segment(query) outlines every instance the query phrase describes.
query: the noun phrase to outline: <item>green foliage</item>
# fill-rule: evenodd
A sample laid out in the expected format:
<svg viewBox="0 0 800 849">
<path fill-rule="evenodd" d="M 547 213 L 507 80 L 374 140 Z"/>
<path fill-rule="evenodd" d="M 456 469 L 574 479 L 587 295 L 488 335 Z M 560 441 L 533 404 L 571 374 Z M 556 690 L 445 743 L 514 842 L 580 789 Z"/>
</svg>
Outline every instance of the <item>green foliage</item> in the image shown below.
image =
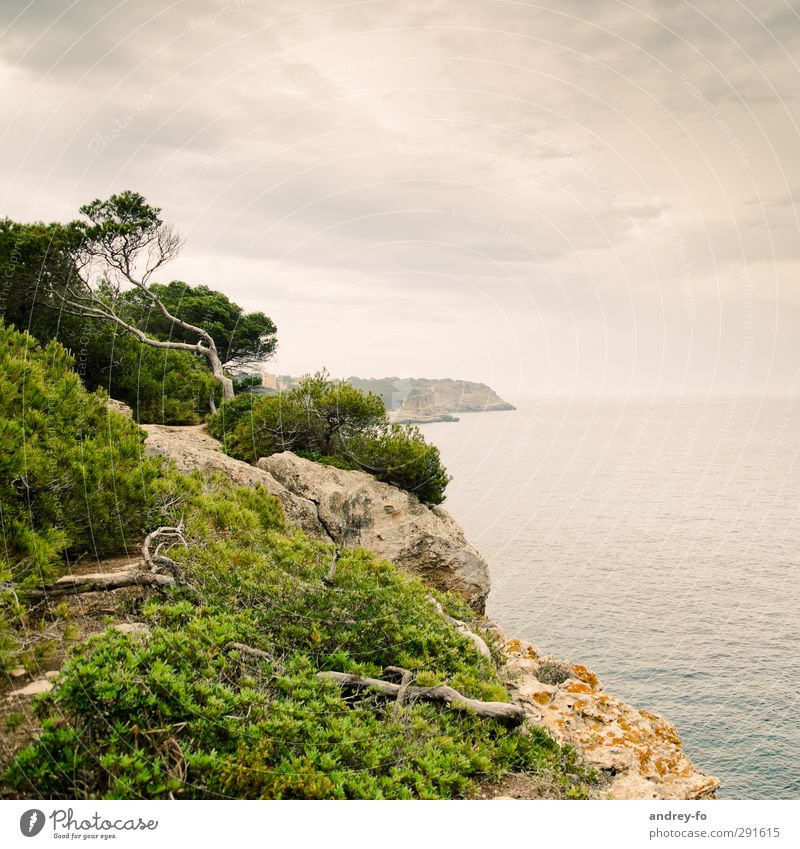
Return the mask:
<svg viewBox="0 0 800 849">
<path fill-rule="evenodd" d="M 334 457 L 346 457 L 348 441 L 358 433 L 385 421 L 385 410 L 378 396 L 363 393 L 347 384 L 330 380 L 324 371 L 305 379 L 289 392 L 257 398 L 252 405 L 252 414 L 238 417 L 234 423 L 233 432 L 226 443 L 234 456 L 254 462 L 261 457 L 285 450 L 315 452 L 321 456 Z M 221 426 L 212 424 L 212 432 L 220 432 Z"/>
<path fill-rule="evenodd" d="M 94 372 L 87 374 L 85 380 L 90 387 L 101 386 L 107 390 L 110 396 L 129 405 L 134 412 L 134 416 L 140 423 L 183 424 L 202 423 L 212 391 L 219 400 L 221 388 L 209 370 L 204 360 L 188 352 L 160 349 L 141 344 L 131 336 L 123 333 L 113 326 L 105 324 L 98 329 L 102 342 L 98 347 L 105 352 L 106 360 L 101 370 L 97 358 L 93 360 Z"/>
<path fill-rule="evenodd" d="M 248 421 L 251 417 L 254 404 L 261 399 L 257 396 L 249 394 L 242 394 L 229 401 L 223 402 L 219 407 L 216 414 L 208 417 L 207 422 L 208 429 L 212 436 L 224 443 L 229 442 L 240 423 Z"/>
<path fill-rule="evenodd" d="M 97 555 L 126 549 L 128 542 L 139 538 L 147 526 L 149 505 L 146 487 L 158 473 L 158 462 L 142 459 L 143 434 L 131 420 L 109 411 L 101 395 L 87 392 L 72 369 L 73 360 L 61 345 L 52 341 L 42 349 L 29 335 L 0 324 L 0 441 L 5 449 L 0 457 L 0 505 L 2 509 L 3 567 L 15 581 L 50 579 L 59 572 L 62 554 L 68 551 Z"/>
<path fill-rule="evenodd" d="M 73 228 L 55 223 L 21 224 L 7 218 L 0 220 L 0 320 L 26 330 L 36 337 L 42 339 L 59 338 L 66 335 L 79 339 L 84 328 L 83 320 L 64 313 L 55 295 L 75 276 L 73 252 L 78 240 L 78 235 Z"/>
<path fill-rule="evenodd" d="M 542 683 L 555 686 L 563 683 L 569 679 L 571 675 L 570 667 L 565 664 L 555 661 L 546 661 L 542 663 L 537 671 L 536 676 Z"/>
<path fill-rule="evenodd" d="M 259 390 L 263 385 L 262 375 L 254 373 L 237 374 L 233 378 L 234 389 L 237 394 L 244 393 L 248 393 Z"/>
<path fill-rule="evenodd" d="M 162 478 L 164 503 L 186 520 L 190 546 L 172 553 L 206 601 L 199 607 L 173 597 L 148 603 L 141 613 L 152 629 L 146 638 L 110 631 L 78 648 L 51 693 L 40 699 L 37 710 L 45 725 L 40 737 L 20 753 L 3 780 L 13 794 L 65 798 L 451 798 L 468 794 L 479 780 L 498 777 L 508 770 L 536 773 L 566 796 L 585 796 L 587 775 L 571 754 L 538 730 L 525 732 L 433 704 L 412 703 L 399 712 L 374 694 L 346 697 L 338 687 L 318 681 L 316 673 L 325 668 L 379 675 L 385 665 L 404 665 L 431 682 L 445 681 L 476 698 L 508 699 L 492 665 L 434 610 L 422 583 L 364 551 L 347 551 L 340 557 L 335 587 L 323 584 L 333 549 L 299 534 L 286 535 L 277 502 L 261 489 L 236 488 L 221 479 L 183 478 L 173 473 Z M 264 659 L 241 653 L 230 645 L 238 642 L 268 653 Z M 457 601 L 441 595 L 448 609 L 475 620 Z"/>
<path fill-rule="evenodd" d="M 444 492 L 450 478 L 441 461 L 439 449 L 434 445 L 427 443 L 418 428 L 393 424 L 356 435 L 349 443 L 350 459 L 360 467 L 382 481 L 393 484 L 414 494 L 424 503 L 440 504 L 445 498 Z"/>
<path fill-rule="evenodd" d="M 201 285 L 193 287 L 181 281 L 172 281 L 168 285 L 152 284 L 149 288 L 172 314 L 191 324 L 201 327 L 212 335 L 223 363 L 232 366 L 237 363 L 268 358 L 275 351 L 277 344 L 275 323 L 262 312 L 248 313 L 222 293 Z M 196 334 L 174 325 L 138 290 L 129 290 L 124 296 L 137 325 L 156 338 L 193 343 L 197 341 Z"/>
<path fill-rule="evenodd" d="M 233 456 L 254 463 L 261 457 L 288 450 L 312 460 L 347 469 L 358 468 L 372 473 L 380 480 L 394 484 L 415 494 L 425 503 L 442 503 L 449 478 L 435 446 L 427 444 L 418 428 L 393 425 L 388 422 L 382 400 L 372 393 L 366 393 L 349 384 L 331 380 L 324 371 L 305 379 L 289 392 L 255 398 L 244 396 L 222 405 L 217 415 L 209 421 L 210 433 L 223 442 Z"/>
<path fill-rule="evenodd" d="M 0 221 L 0 320 L 27 330 L 42 341 L 56 339 L 72 352 L 80 378 L 89 389 L 103 388 L 112 396 L 132 407 L 138 421 L 171 424 L 198 423 L 208 406 L 210 393 L 221 394 L 205 359 L 186 351 L 169 351 L 147 347 L 112 323 L 67 312 L 59 296 L 78 280 L 75 257 L 103 259 L 111 276 L 119 276 L 120 263 L 145 250 L 156 237 L 175 236 L 162 220 L 159 208 L 149 206 L 141 195 L 126 191 L 105 200 L 96 200 L 80 209 L 89 222 L 23 224 L 6 219 Z M 150 284 L 149 289 L 164 298 L 165 306 L 175 309 L 180 317 L 207 329 L 216 342 L 223 363 L 269 356 L 276 348 L 275 325 L 264 313 L 247 313 L 221 293 L 204 286 L 192 287 L 176 280 L 168 285 Z M 118 292 L 119 279 L 114 286 L 107 282 L 95 288 L 123 319 L 157 339 L 197 343 L 197 335 L 171 324 L 140 289 Z"/>
</svg>

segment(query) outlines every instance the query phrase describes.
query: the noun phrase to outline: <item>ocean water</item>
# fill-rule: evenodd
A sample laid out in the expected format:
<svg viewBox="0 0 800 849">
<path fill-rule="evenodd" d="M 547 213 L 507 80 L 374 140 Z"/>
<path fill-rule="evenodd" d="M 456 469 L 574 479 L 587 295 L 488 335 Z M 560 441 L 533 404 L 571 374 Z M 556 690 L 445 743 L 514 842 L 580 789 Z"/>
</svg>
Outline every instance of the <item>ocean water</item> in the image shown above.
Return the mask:
<svg viewBox="0 0 800 849">
<path fill-rule="evenodd" d="M 709 402 L 560 402 L 533 400 L 513 412 L 462 414 L 460 422 L 424 425 L 425 436 L 437 444 L 453 479 L 445 505 L 490 563 L 492 585 L 486 612 L 513 634 L 536 643 L 540 649 L 591 667 L 609 691 L 640 707 L 662 714 L 677 726 L 689 755 L 707 772 L 721 778 L 721 798 L 800 798 L 800 399 L 790 397 L 760 402 L 738 399 Z"/>
</svg>

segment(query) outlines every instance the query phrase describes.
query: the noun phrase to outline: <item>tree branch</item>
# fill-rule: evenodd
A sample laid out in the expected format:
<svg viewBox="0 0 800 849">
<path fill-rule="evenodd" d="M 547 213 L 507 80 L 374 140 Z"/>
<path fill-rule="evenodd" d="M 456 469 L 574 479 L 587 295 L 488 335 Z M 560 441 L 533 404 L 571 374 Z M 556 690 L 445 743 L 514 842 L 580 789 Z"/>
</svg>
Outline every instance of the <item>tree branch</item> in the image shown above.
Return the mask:
<svg viewBox="0 0 800 849">
<path fill-rule="evenodd" d="M 524 709 L 514 704 L 502 702 L 488 702 L 466 697 L 453 688 L 445 685 L 426 688 L 407 686 L 406 697 L 409 701 L 422 700 L 443 703 L 454 709 L 471 711 L 481 717 L 518 724 L 525 719 Z M 359 677 L 351 674 L 333 671 L 317 672 L 319 679 L 337 684 L 346 689 L 354 690 L 371 689 L 382 695 L 396 700 L 402 685 L 379 679 Z"/>
<path fill-rule="evenodd" d="M 447 614 L 443 607 L 432 595 L 428 595 L 428 599 L 434 606 L 440 615 L 468 639 L 470 640 L 481 655 L 491 660 L 491 652 L 485 641 L 471 630 L 464 621 L 456 619 Z"/>
<path fill-rule="evenodd" d="M 159 589 L 176 586 L 176 580 L 170 576 L 136 570 L 131 571 L 105 574 L 101 573 L 75 576 L 71 575 L 63 576 L 55 582 L 34 590 L 20 590 L 20 595 L 32 600 L 39 600 L 92 592 L 111 591 L 131 586 L 152 587 Z"/>
</svg>

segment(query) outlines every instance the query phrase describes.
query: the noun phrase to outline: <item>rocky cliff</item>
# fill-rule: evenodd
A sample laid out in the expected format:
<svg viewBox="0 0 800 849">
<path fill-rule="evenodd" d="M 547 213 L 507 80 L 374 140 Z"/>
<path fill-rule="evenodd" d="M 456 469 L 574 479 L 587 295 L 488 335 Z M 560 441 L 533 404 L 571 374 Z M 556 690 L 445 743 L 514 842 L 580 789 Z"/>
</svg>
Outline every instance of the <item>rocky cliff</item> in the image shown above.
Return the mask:
<svg viewBox="0 0 800 849">
<path fill-rule="evenodd" d="M 317 507 L 319 519 L 332 541 L 344 546 L 366 548 L 414 574 L 433 587 L 461 595 L 477 612 L 483 612 L 489 589 L 488 566 L 482 557 L 466 540 L 462 529 L 444 509 L 422 504 L 414 495 L 359 471 L 346 471 L 305 460 L 287 451 L 259 460 L 258 468 L 269 473 L 292 494 L 306 499 Z"/>
<path fill-rule="evenodd" d="M 147 425 L 146 451 L 170 457 L 183 472 L 198 468 L 221 473 L 242 484 L 260 484 L 280 500 L 289 521 L 317 538 L 331 540 L 342 546 L 363 546 L 413 573 L 436 588 L 459 593 L 477 610 L 482 612 L 489 585 L 487 564 L 465 538 L 463 532 L 445 510 L 423 506 L 414 496 L 362 473 L 319 465 L 287 452 L 260 460 L 257 468 L 223 455 L 220 444 L 198 427 L 170 427 Z M 597 796 L 615 799 L 712 799 L 720 782 L 699 770 L 685 754 L 677 730 L 665 720 L 605 692 L 594 674 L 584 667 L 540 654 L 536 647 L 517 639 L 511 639 L 495 624 L 483 619 L 483 635 L 501 648 L 501 674 L 514 700 L 524 709 L 527 722 L 544 727 L 559 741 L 573 745 L 604 779 Z"/>
<path fill-rule="evenodd" d="M 219 443 L 200 426 L 166 426 L 149 424 L 143 426 L 147 433 L 146 452 L 171 458 L 181 472 L 190 472 L 196 468 L 225 475 L 236 483 L 263 486 L 280 501 L 289 522 L 315 538 L 331 541 L 346 547 L 363 547 L 417 575 L 434 587 L 459 593 L 476 611 L 482 612 L 489 589 L 488 566 L 478 552 L 466 541 L 462 530 L 443 508 L 425 506 L 414 496 L 394 486 L 380 482 L 363 472 L 341 470 L 309 461 L 288 452 L 259 460 L 258 468 L 225 455 Z"/>
</svg>

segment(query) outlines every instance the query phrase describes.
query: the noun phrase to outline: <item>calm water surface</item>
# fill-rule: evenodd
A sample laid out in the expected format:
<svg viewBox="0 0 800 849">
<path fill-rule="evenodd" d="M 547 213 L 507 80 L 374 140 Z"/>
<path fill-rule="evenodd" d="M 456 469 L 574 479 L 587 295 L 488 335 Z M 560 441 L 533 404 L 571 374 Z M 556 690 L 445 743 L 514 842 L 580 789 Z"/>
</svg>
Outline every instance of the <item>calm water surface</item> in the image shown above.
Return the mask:
<svg viewBox="0 0 800 849">
<path fill-rule="evenodd" d="M 663 402 L 532 402 L 511 413 L 462 414 L 460 422 L 424 425 L 425 436 L 438 444 L 453 479 L 445 504 L 489 562 L 493 581 L 487 613 L 514 634 L 536 643 L 542 649 L 595 669 L 608 690 L 637 705 L 661 713 L 677 725 L 689 755 L 722 781 L 721 798 L 800 798 L 800 580 L 800 400 L 788 398 L 767 401 Z"/>
</svg>

